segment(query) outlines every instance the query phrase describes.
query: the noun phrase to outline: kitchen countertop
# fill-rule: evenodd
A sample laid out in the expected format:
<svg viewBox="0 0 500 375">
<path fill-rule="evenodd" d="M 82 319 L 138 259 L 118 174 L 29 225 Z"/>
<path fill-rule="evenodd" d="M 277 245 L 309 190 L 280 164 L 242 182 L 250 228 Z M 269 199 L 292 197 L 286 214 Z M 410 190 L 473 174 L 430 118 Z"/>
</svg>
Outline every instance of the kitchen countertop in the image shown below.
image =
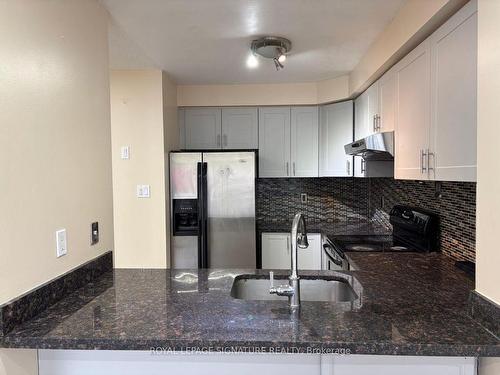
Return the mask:
<svg viewBox="0 0 500 375">
<path fill-rule="evenodd" d="M 229 294 L 234 278 L 241 274 L 266 275 L 264 270 L 151 270 L 119 269 L 106 273 L 102 277 L 71 294 L 30 320 L 18 326 L 0 341 L 0 346 L 20 348 L 148 350 L 152 347 L 179 350 L 196 347 L 201 349 L 222 350 L 280 350 L 308 352 L 311 348 L 329 350 L 348 350 L 354 354 L 381 354 L 467 356 L 500 356 L 500 342 L 496 338 L 468 316 L 467 303 L 473 284 L 461 271 L 454 268 L 451 260 L 439 254 L 392 253 L 348 254 L 362 270 L 351 272 L 313 271 L 300 273 L 306 277 L 320 276 L 341 279 L 350 283 L 360 298 L 352 303 L 303 302 L 299 314 L 290 314 L 287 301 L 249 301 L 233 299 Z"/>
</svg>

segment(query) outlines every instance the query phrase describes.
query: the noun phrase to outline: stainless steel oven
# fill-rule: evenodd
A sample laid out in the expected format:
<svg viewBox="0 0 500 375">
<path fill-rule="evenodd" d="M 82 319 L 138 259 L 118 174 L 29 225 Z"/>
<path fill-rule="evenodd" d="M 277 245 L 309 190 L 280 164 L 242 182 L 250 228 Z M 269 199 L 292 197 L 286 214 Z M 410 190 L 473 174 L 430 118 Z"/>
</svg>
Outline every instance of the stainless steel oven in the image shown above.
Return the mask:
<svg viewBox="0 0 500 375">
<path fill-rule="evenodd" d="M 349 264 L 342 253 L 337 251 L 335 246 L 326 236 L 322 236 L 322 270 L 349 270 Z"/>
</svg>

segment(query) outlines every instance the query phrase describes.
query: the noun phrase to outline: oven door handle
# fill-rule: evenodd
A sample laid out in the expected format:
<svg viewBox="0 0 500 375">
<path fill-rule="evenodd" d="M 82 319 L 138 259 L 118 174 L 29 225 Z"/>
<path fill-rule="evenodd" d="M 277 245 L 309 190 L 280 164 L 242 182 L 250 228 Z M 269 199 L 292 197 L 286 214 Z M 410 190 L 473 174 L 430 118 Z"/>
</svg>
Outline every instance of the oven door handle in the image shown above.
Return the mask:
<svg viewBox="0 0 500 375">
<path fill-rule="evenodd" d="M 337 259 L 335 259 L 330 255 L 329 251 L 326 250 L 327 248 L 333 250 L 331 246 L 327 244 L 323 244 L 324 252 L 330 260 L 331 261 L 338 266 L 342 267 L 343 265 L 342 261 Z"/>
</svg>

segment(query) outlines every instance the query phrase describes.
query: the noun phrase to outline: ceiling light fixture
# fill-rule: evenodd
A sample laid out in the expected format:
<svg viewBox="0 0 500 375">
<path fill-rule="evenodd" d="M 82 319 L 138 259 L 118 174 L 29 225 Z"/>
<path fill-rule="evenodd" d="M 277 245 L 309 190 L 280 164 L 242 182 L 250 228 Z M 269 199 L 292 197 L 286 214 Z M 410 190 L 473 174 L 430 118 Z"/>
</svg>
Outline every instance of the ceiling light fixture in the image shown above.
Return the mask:
<svg viewBox="0 0 500 375">
<path fill-rule="evenodd" d="M 247 65 L 247 67 L 252 69 L 258 67 L 259 63 L 259 62 L 256 56 L 252 53 L 248 56 L 246 63 Z"/>
<path fill-rule="evenodd" d="M 287 39 L 280 37 L 265 36 L 252 41 L 251 46 L 252 55 L 255 59 L 257 55 L 261 56 L 265 58 L 272 59 L 274 63 L 277 70 L 283 69 L 285 65 L 283 65 L 287 58 L 286 54 L 290 51 L 292 46 L 291 42 Z M 247 66 L 250 67 L 248 59 L 247 61 Z"/>
</svg>

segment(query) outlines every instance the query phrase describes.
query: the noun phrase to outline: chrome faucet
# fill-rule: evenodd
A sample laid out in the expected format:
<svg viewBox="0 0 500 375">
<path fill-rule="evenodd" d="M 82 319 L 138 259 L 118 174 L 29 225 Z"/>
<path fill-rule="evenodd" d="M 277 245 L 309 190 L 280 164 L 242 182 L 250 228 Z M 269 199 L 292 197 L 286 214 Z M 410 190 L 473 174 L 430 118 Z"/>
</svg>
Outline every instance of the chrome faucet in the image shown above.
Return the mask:
<svg viewBox="0 0 500 375">
<path fill-rule="evenodd" d="M 288 297 L 290 306 L 292 308 L 296 308 L 300 306 L 300 280 L 297 271 L 297 248 L 304 249 L 308 247 L 308 243 L 306 227 L 304 216 L 302 213 L 297 213 L 293 220 L 291 232 L 291 274 L 289 277 L 289 285 L 281 285 L 275 288 L 273 284 L 274 277 L 272 271 L 270 274 L 271 287 L 270 288 L 270 293 Z"/>
</svg>

